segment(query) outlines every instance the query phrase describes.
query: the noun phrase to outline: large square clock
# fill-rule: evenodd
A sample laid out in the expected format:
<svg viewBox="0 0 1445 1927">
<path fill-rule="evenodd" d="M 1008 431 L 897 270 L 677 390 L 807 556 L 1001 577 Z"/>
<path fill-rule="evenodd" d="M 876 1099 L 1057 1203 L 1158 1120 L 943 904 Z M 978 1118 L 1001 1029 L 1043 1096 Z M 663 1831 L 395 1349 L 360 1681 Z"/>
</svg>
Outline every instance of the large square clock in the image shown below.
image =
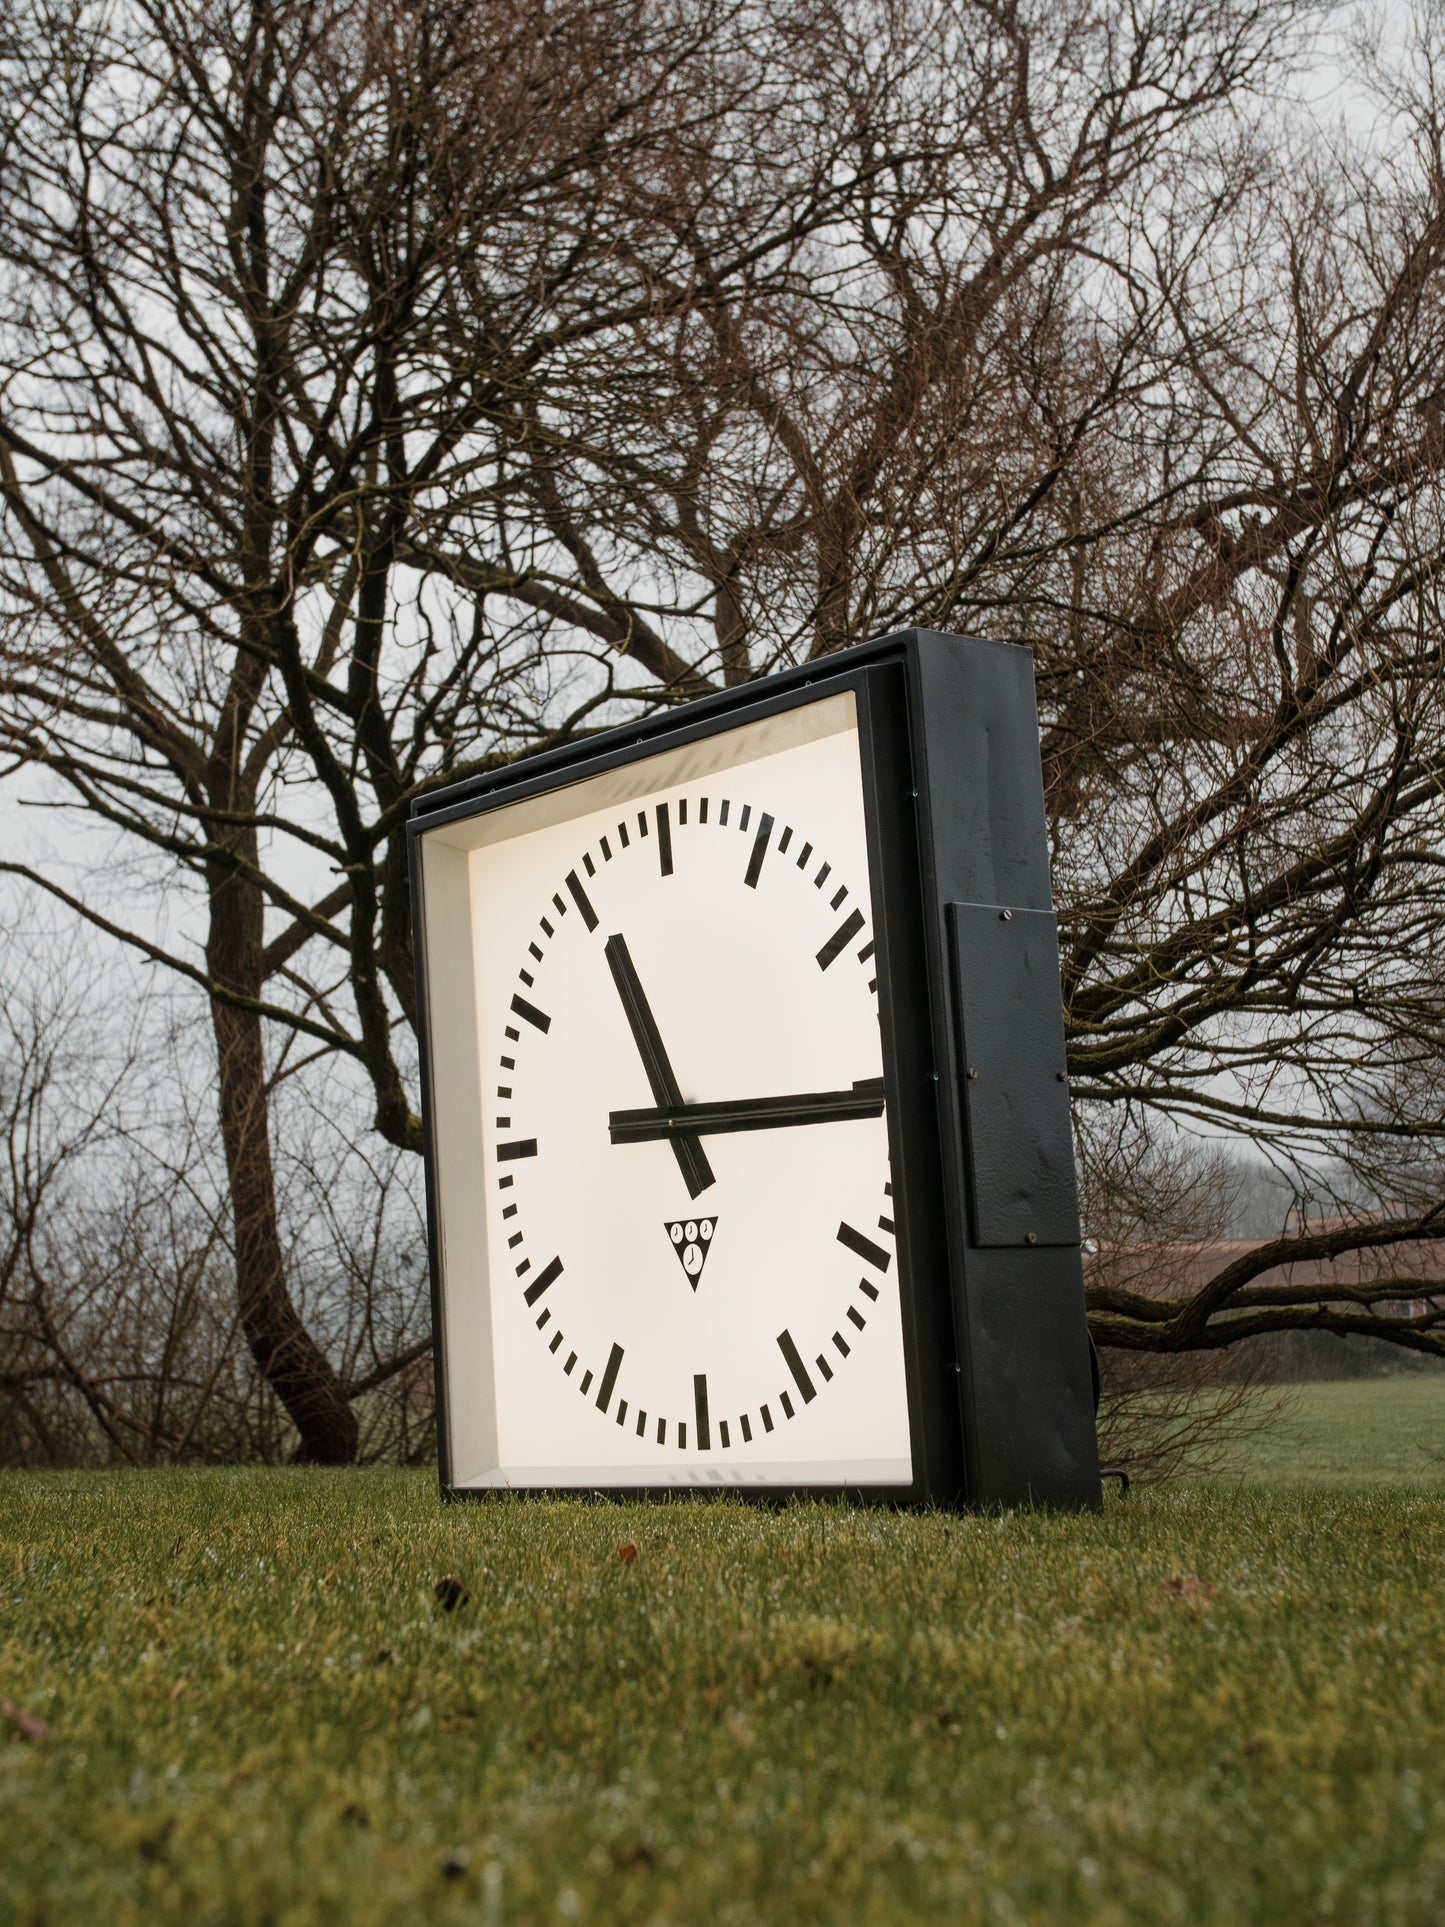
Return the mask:
<svg viewBox="0 0 1445 1927">
<path fill-rule="evenodd" d="M 1099 1492 L 1062 1025 L 1031 661 L 1010 646 L 907 631 L 425 797 L 410 822 L 442 1485 L 453 1496 L 503 1490 L 828 1492 L 900 1503 L 1097 1503 Z"/>
</svg>

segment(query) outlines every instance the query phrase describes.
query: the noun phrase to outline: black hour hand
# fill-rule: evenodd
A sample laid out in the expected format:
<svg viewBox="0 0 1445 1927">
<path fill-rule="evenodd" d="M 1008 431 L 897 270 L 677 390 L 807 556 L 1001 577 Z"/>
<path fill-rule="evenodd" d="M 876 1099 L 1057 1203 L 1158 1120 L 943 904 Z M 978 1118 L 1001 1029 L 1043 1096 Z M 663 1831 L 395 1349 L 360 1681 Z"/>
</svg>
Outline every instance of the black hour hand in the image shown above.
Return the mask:
<svg viewBox="0 0 1445 1927">
<path fill-rule="evenodd" d="M 624 936 L 612 934 L 605 943 L 605 953 L 657 1106 L 667 1110 L 675 1110 L 682 1106 L 682 1098 L 654 1018 L 629 953 Z M 690 1197 L 695 1198 L 715 1183 L 715 1176 L 696 1133 L 685 1131 L 667 1134 Z"/>
</svg>

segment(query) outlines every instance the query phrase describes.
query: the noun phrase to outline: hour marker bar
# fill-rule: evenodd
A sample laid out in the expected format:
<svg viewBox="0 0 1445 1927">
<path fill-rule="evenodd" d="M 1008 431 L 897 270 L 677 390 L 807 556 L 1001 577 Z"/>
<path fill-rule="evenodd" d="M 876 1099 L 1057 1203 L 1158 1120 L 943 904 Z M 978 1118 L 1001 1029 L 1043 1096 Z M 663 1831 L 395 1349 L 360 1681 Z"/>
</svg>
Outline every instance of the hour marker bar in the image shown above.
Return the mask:
<svg viewBox="0 0 1445 1927">
<path fill-rule="evenodd" d="M 644 1436 L 647 1419 L 647 1414 L 645 1410 L 640 1409 L 637 1416 L 636 1435 L 640 1438 Z"/>
<path fill-rule="evenodd" d="M 513 1013 L 532 1024 L 544 1034 L 550 1030 L 551 1017 L 519 995 L 513 995 L 510 1007 Z"/>
<path fill-rule="evenodd" d="M 543 953 L 539 946 L 534 942 L 530 942 L 528 947 L 530 953 L 537 962 L 543 960 Z"/>
<path fill-rule="evenodd" d="M 771 1433 L 774 1429 L 774 1424 L 767 1405 L 763 1404 L 760 1409 L 760 1413 L 766 1433 Z"/>
<path fill-rule="evenodd" d="M 610 845 L 605 835 L 600 838 L 600 847 L 605 862 L 610 862 L 612 859 L 612 853 Z"/>
<path fill-rule="evenodd" d="M 509 1056 L 501 1056 L 500 1061 L 501 1068 L 511 1070 L 515 1068 L 515 1060 Z"/>
<path fill-rule="evenodd" d="M 659 1418 L 657 1422 L 657 1443 L 662 1446 L 666 1441 L 666 1422 L 665 1418 Z"/>
<path fill-rule="evenodd" d="M 825 881 L 831 873 L 831 864 L 824 863 L 814 880 L 815 887 L 821 889 Z"/>
<path fill-rule="evenodd" d="M 830 1382 L 833 1376 L 832 1371 L 825 1357 L 820 1353 L 816 1358 L 816 1364 L 825 1381 Z"/>
<path fill-rule="evenodd" d="M 790 1332 L 785 1328 L 778 1336 L 776 1340 L 805 1403 L 811 1402 L 816 1395 L 816 1389 L 801 1358 Z M 786 1406 L 786 1393 L 784 1399 Z"/>
<path fill-rule="evenodd" d="M 878 1221 L 879 1229 L 890 1235 L 895 1234 L 896 1227 L 894 1221 L 890 1218 L 881 1215 Z"/>
<path fill-rule="evenodd" d="M 812 843 L 806 843 L 797 860 L 797 867 L 801 870 L 805 869 L 813 851 Z"/>
<path fill-rule="evenodd" d="M 848 1306 L 847 1315 L 849 1319 L 859 1331 L 866 1329 L 866 1321 L 854 1306 Z"/>
<path fill-rule="evenodd" d="M 537 1155 L 537 1139 L 523 1139 L 497 1144 L 496 1155 L 499 1161 L 533 1157 Z"/>
<path fill-rule="evenodd" d="M 624 1355 L 623 1347 L 613 1342 L 596 1401 L 598 1409 L 605 1413 L 608 1408 L 615 1386 Z M 619 1410 L 619 1424 L 627 1406 L 624 1399 Z"/>
<path fill-rule="evenodd" d="M 509 1173 L 498 1178 L 498 1189 L 504 1189 L 514 1186 L 514 1176 Z"/>
<path fill-rule="evenodd" d="M 730 1449 L 729 1423 L 724 1419 L 719 1426 L 720 1443 L 723 1449 Z"/>
<path fill-rule="evenodd" d="M 626 1419 L 628 1407 L 628 1401 L 625 1399 L 621 1399 L 618 1404 L 616 1419 L 616 1423 L 620 1426 L 624 1424 Z"/>
<path fill-rule="evenodd" d="M 741 815 L 739 821 L 739 828 L 743 833 L 747 830 L 751 814 L 751 805 L 745 804 L 742 809 Z"/>
<path fill-rule="evenodd" d="M 585 1371 L 579 1388 L 581 1395 L 585 1397 L 589 1392 L 593 1379 L 593 1372 L 589 1369 Z"/>
<path fill-rule="evenodd" d="M 839 1331 L 835 1331 L 832 1335 L 833 1343 L 843 1357 L 850 1356 L 850 1347 Z"/>
<path fill-rule="evenodd" d="M 520 1033 L 514 1026 L 506 1026 L 504 1034 L 509 1041 L 516 1042 L 520 1040 Z"/>
<path fill-rule="evenodd" d="M 544 1268 L 527 1288 L 524 1294 L 527 1305 L 533 1305 L 538 1299 L 563 1272 L 563 1264 L 560 1257 L 555 1257 Z"/>
<path fill-rule="evenodd" d="M 555 1353 L 559 1348 L 563 1341 L 563 1334 L 559 1332 L 554 1335 L 549 1347 L 549 1351 Z"/>
<path fill-rule="evenodd" d="M 820 970 L 826 970 L 863 926 L 864 920 L 862 913 L 855 909 L 817 954 L 817 962 Z"/>
<path fill-rule="evenodd" d="M 879 1294 L 877 1288 L 866 1279 L 862 1279 L 859 1283 L 859 1289 L 871 1300 L 877 1301 Z"/>
<path fill-rule="evenodd" d="M 544 1328 L 551 1318 L 551 1313 L 549 1308 L 544 1307 L 542 1311 L 538 1316 L 536 1320 L 536 1325 L 539 1330 Z"/>
<path fill-rule="evenodd" d="M 595 864 L 589 852 L 584 852 L 583 862 L 588 878 L 595 877 L 596 871 Z"/>
<path fill-rule="evenodd" d="M 872 939 L 858 951 L 858 957 L 859 961 L 864 962 L 868 961 L 874 953 L 875 945 Z"/>
<path fill-rule="evenodd" d="M 678 804 L 678 821 L 680 826 L 686 826 L 688 819 L 688 801 L 686 797 L 681 797 Z"/>
<path fill-rule="evenodd" d="M 657 831 L 660 867 L 660 875 L 665 876 L 673 874 L 673 860 L 669 806 L 664 801 L 656 806 Z"/>
<path fill-rule="evenodd" d="M 739 1421 L 744 1443 L 751 1443 L 752 1435 L 750 1420 L 748 1414 L 742 1414 Z"/>
<path fill-rule="evenodd" d="M 523 1242 L 523 1233 L 519 1231 L 511 1235 L 508 1241 L 509 1248 L 513 1248 Z"/>
<path fill-rule="evenodd" d="M 638 821 L 639 833 L 641 837 L 646 838 L 649 832 L 647 819 L 645 811 L 638 811 Z"/>
<path fill-rule="evenodd" d="M 540 925 L 545 935 L 550 939 L 554 934 L 554 927 L 544 915 L 540 920 Z"/>
<path fill-rule="evenodd" d="M 792 836 L 791 826 L 786 826 L 780 838 L 778 848 L 780 855 L 786 853 L 789 847 Z"/>
<path fill-rule="evenodd" d="M 531 1269 L 531 1263 L 530 1259 L 524 1259 L 515 1266 L 515 1274 L 519 1279 L 524 1277 Z"/>
<path fill-rule="evenodd" d="M 620 844 L 625 849 L 630 846 L 629 832 L 625 821 L 619 821 L 617 828 Z"/>
<path fill-rule="evenodd" d="M 890 1261 L 890 1254 L 845 1222 L 840 1224 L 837 1234 L 837 1240 L 880 1271 L 887 1271 Z"/>
<path fill-rule="evenodd" d="M 589 932 L 597 928 L 598 918 L 579 878 L 574 870 L 567 873 L 566 884 L 569 892 L 583 917 L 586 928 Z"/>
<path fill-rule="evenodd" d="M 564 1374 L 570 1375 L 574 1368 L 577 1361 L 577 1355 L 574 1351 L 569 1353 L 569 1356 L 564 1365 Z"/>
<path fill-rule="evenodd" d="M 773 827 L 773 818 L 766 813 L 761 816 L 758 830 L 750 856 L 744 881 L 747 887 L 756 888 Z"/>
<path fill-rule="evenodd" d="M 830 906 L 835 912 L 846 898 L 848 893 L 846 887 L 840 887 L 831 900 Z"/>
<path fill-rule="evenodd" d="M 795 1414 L 790 1395 L 784 1390 L 780 1395 L 780 1401 L 786 1417 L 790 1420 Z"/>
<path fill-rule="evenodd" d="M 519 979 L 526 987 L 533 987 L 535 980 L 533 974 L 525 968 L 519 971 Z"/>
<path fill-rule="evenodd" d="M 728 799 L 723 799 L 720 807 L 719 822 L 721 826 L 727 826 L 730 803 Z"/>
<path fill-rule="evenodd" d="M 699 815 L 698 819 L 700 824 L 706 824 L 708 820 L 708 815 L 709 799 L 703 796 L 699 803 Z"/>
<path fill-rule="evenodd" d="M 687 1448 L 687 1429 L 686 1422 L 679 1421 L 677 1426 L 678 1434 L 678 1445 L 679 1449 L 685 1451 Z"/>
<path fill-rule="evenodd" d="M 696 1429 L 699 1450 L 709 1450 L 711 1443 L 708 1408 L 708 1392 L 706 1374 L 694 1374 L 694 1381 Z"/>
</svg>

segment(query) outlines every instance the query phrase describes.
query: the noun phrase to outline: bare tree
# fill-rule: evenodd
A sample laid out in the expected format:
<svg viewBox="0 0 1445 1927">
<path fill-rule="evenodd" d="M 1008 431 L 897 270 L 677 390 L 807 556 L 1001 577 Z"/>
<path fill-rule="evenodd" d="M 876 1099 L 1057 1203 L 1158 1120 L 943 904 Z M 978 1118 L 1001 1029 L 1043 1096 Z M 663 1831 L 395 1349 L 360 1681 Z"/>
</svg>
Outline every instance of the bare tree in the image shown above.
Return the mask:
<svg viewBox="0 0 1445 1927">
<path fill-rule="evenodd" d="M 0 469 L 10 621 L 3 696 L 14 752 L 197 884 L 206 936 L 199 958 L 48 876 L 31 879 L 203 987 L 211 1003 L 243 1327 L 312 1458 L 350 1458 L 357 1426 L 336 1373 L 299 1319 L 285 1280 L 269 1140 L 264 1023 L 365 1064 L 384 1135 L 415 1147 L 418 1129 L 395 1029 L 413 1016 L 400 826 L 417 787 L 579 729 L 611 700 L 656 703 L 756 672 L 798 641 L 740 609 L 812 553 L 823 570 L 806 646 L 833 647 L 861 616 L 838 571 L 881 574 L 848 558 L 890 500 L 864 446 L 840 467 L 808 453 L 867 393 L 874 446 L 916 417 L 950 337 L 1083 237 L 1088 218 L 1189 124 L 1263 69 L 1274 35 L 1241 9 L 1115 38 L 927 9 L 736 5 L 725 0 L 395 9 L 142 0 L 118 11 L 46 0 L 20 9 L 6 52 L 5 348 L 0 373 Z M 927 258 L 961 215 L 967 229 L 931 315 L 910 262 L 919 220 Z M 905 347 L 885 357 L 850 335 L 877 298 Z M 1064 142 L 1062 179 L 1039 145 L 1037 95 Z M 1029 80 L 1040 32 L 1058 58 L 1047 82 Z"/>
<path fill-rule="evenodd" d="M 225 1175 L 187 1021 L 177 1024 L 163 1002 L 106 988 L 96 948 L 49 931 L 0 941 L 0 1464 L 280 1462 L 294 1451 L 295 1428 L 257 1366 L 240 1326 Z M 339 1124 L 356 1106 L 333 1074 L 320 1088 L 299 1080 L 281 1087 L 278 1105 L 278 1218 L 291 1290 L 308 1328 L 335 1361 L 346 1398 L 357 1414 L 360 1459 L 412 1463 L 434 1454 L 424 1230 L 408 1183 L 407 1153 L 350 1140 Z"/>
<path fill-rule="evenodd" d="M 1439 402 L 1440 138 L 1429 80 L 1395 99 L 1405 137 L 1371 162 L 1289 132 L 1273 105 L 1309 21 L 1291 4 L 1009 7 L 927 0 L 512 0 L 422 7 L 25 0 L 8 29 L 0 134 L 11 190 L 0 213 L 0 578 L 6 613 L 0 724 L 14 757 L 188 885 L 197 950 L 96 888 L 28 878 L 202 989 L 212 1016 L 244 1332 L 313 1458 L 351 1457 L 359 1434 L 345 1382 L 296 1311 L 277 1212 L 268 1109 L 275 1077 L 338 1054 L 364 1075 L 385 1140 L 418 1148 L 402 824 L 414 796 L 451 777 L 906 622 L 977 631 L 1029 645 L 1039 667 L 1075 1092 L 1086 1140 L 1137 1114 L 1250 1133 L 1282 1158 L 1439 1134 L 1422 1096 L 1438 1059 Z M 1256 1302 L 1236 1275 L 1185 1301 L 1095 1296 L 1099 1337 L 1135 1349 L 1210 1347 L 1266 1321 L 1336 1318 L 1323 1303 Z M 1437 1228 L 1424 1192 L 1406 1223 L 1329 1234 L 1390 1240 Z M 1432 1311 L 1398 1335 L 1440 1349 Z"/>
<path fill-rule="evenodd" d="M 437 644 L 454 613 L 419 604 L 389 691 L 381 667 L 397 618 L 392 582 L 402 545 L 424 540 L 451 500 L 499 488 L 494 416 L 511 374 L 503 346 L 459 370 L 435 356 L 456 306 L 458 262 L 485 256 L 492 319 L 571 346 L 593 326 L 587 269 L 607 247 L 592 200 L 664 124 L 675 130 L 674 77 L 721 17 L 634 5 L 393 11 L 346 6 L 141 4 L 116 12 L 78 2 L 22 8 L 6 46 L 4 148 L 11 190 L 1 222 L 0 497 L 4 502 L 5 732 L 18 762 L 44 767 L 82 810 L 123 832 L 196 887 L 201 954 L 50 876 L 22 871 L 82 915 L 203 988 L 210 1004 L 234 1226 L 240 1316 L 255 1359 L 297 1426 L 303 1457 L 345 1461 L 357 1450 L 357 1420 L 335 1370 L 300 1320 L 286 1281 L 269 1132 L 265 1022 L 368 1066 L 383 1132 L 414 1145 L 417 1131 L 390 1034 L 412 1007 L 399 831 L 408 793 L 429 774 L 498 748 L 485 693 L 497 680 L 497 650 L 480 623 Z M 294 960 L 309 942 L 341 959 L 340 983 L 298 979 Z M 636 635 L 631 652 L 671 680 L 675 661 Z M 522 605 L 553 594 L 520 580 Z"/>
<path fill-rule="evenodd" d="M 1412 85 L 1396 90 L 1394 143 L 1383 156 L 1294 144 L 1228 212 L 1206 258 L 1189 261 L 1177 232 L 1164 231 L 1151 251 L 1170 271 L 1166 324 L 1176 360 L 1168 392 L 1140 396 L 1129 457 L 1151 520 L 1080 564 L 1074 632 L 1038 632 L 1064 924 L 1071 1069 L 1081 1113 L 1241 1133 L 1307 1184 L 1336 1160 L 1349 1176 L 1329 1225 L 1301 1226 L 1233 1259 L 1207 1281 L 1142 1292 L 1100 1280 L 1091 1295 L 1099 1338 L 1132 1349 L 1184 1352 L 1272 1331 L 1308 1329 L 1387 1337 L 1418 1352 L 1445 1354 L 1445 1282 L 1392 1277 L 1388 1263 L 1323 1285 L 1315 1261 L 1406 1246 L 1445 1231 L 1440 1155 L 1442 762 L 1441 395 L 1445 390 L 1443 128 L 1427 41 Z"/>
</svg>

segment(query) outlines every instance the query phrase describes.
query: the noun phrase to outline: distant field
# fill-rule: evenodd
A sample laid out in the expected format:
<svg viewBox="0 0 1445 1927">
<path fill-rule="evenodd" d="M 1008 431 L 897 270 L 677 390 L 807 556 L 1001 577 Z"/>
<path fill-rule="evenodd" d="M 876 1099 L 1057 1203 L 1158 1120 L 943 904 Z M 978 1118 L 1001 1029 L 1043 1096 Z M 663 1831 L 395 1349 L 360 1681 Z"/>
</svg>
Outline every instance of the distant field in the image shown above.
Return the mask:
<svg viewBox="0 0 1445 1927">
<path fill-rule="evenodd" d="M 1374 1486 L 1402 1481 L 1430 1488 L 1445 1487 L 1445 1370 L 1435 1372 L 1330 1383 L 1305 1384 L 1291 1389 L 1282 1423 L 1238 1452 L 1233 1470 L 1250 1481 L 1316 1482 L 1328 1485 Z"/>
<path fill-rule="evenodd" d="M 0 1921 L 350 1923 L 860 1923 L 1437 1923 L 1445 1890 L 1445 1505 L 1427 1490 L 1226 1485 L 1111 1501 L 1101 1517 L 919 1517 L 810 1505 L 771 1514 L 728 1501 L 629 1506 L 511 1502 L 443 1509 L 424 1475 L 213 1472 L 0 1478 L 0 1696 L 48 1724 L 48 1737 L 21 1738 L 0 1714 Z M 471 1600 L 444 1612 L 432 1589 L 447 1574 L 465 1581 Z"/>
</svg>

